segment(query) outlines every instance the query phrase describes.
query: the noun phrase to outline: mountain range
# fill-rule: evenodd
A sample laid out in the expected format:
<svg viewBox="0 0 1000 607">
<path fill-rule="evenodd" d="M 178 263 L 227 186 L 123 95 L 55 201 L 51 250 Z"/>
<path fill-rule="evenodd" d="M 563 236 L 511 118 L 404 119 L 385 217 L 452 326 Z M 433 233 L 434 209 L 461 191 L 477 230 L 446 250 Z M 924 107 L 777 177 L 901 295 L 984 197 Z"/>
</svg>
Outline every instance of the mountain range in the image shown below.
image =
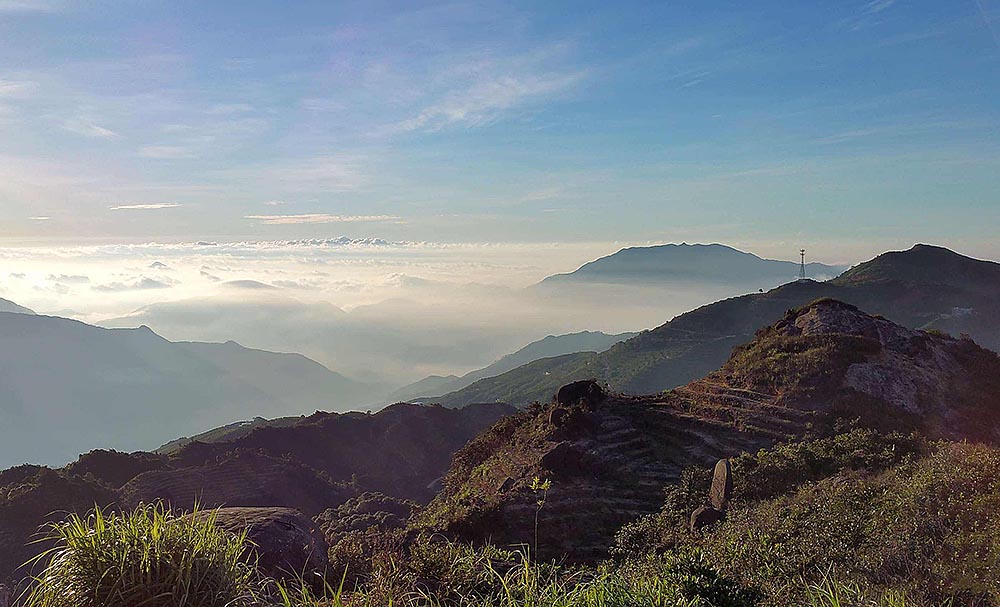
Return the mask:
<svg viewBox="0 0 1000 607">
<path fill-rule="evenodd" d="M 366 385 L 347 378 L 297 354 L 282 354 L 249 349 L 236 344 L 174 343 L 160 337 L 147 327 L 132 329 L 105 329 L 64 318 L 0 311 L 0 465 L 7 466 L 23 462 L 61 464 L 90 449 L 100 447 L 128 450 L 149 449 L 177 437 L 253 416 L 273 417 L 302 414 L 320 409 L 339 411 L 378 401 Z"/>
<path fill-rule="evenodd" d="M 828 281 L 803 280 L 791 282 L 764 293 L 753 293 L 712 303 L 680 315 L 655 329 L 643 332 L 600 353 L 578 353 L 535 361 L 495 377 L 484 379 L 436 400 L 446 406 L 460 406 L 472 402 L 506 402 L 520 405 L 547 398 L 562 385 L 576 380 L 594 378 L 616 390 L 641 394 L 667 390 L 704 375 L 724 363 L 734 346 L 749 340 L 758 328 L 776 321 L 787 310 L 821 297 L 833 297 L 912 328 L 940 329 L 957 336 L 965 332 L 986 348 L 1000 349 L 1000 264 L 973 259 L 938 246 L 916 245 L 907 251 L 889 252 L 861 264 Z"/>
</svg>

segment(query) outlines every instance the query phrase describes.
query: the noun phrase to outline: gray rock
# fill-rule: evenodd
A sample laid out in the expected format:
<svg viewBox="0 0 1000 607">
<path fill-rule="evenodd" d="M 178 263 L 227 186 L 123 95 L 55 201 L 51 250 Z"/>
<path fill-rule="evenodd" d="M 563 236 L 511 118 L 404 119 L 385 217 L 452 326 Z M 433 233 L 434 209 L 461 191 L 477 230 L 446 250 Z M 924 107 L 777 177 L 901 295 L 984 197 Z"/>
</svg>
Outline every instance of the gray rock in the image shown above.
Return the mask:
<svg viewBox="0 0 1000 607">
<path fill-rule="evenodd" d="M 248 539 L 254 544 L 260 571 L 266 575 L 277 578 L 290 578 L 324 572 L 328 564 L 327 545 L 321 532 L 313 522 L 297 510 L 285 508 L 223 508 L 218 510 L 200 512 L 198 516 L 205 517 L 216 513 L 215 525 L 237 534 L 246 530 Z"/>
<path fill-rule="evenodd" d="M 553 407 L 549 414 L 548 422 L 550 426 L 560 427 L 569 415 L 570 414 L 569 410 L 563 407 Z"/>
<path fill-rule="evenodd" d="M 690 528 L 693 532 L 716 523 L 723 519 L 725 514 L 724 511 L 706 505 L 695 510 L 690 517 Z"/>
<path fill-rule="evenodd" d="M 557 444 L 541 457 L 540 465 L 557 476 L 572 476 L 587 472 L 590 468 L 589 458 L 569 441 L 564 441 Z"/>
<path fill-rule="evenodd" d="M 562 386 L 556 394 L 556 400 L 558 404 L 566 406 L 582 403 L 593 405 L 602 401 L 607 396 L 602 387 L 595 380 L 584 380 L 575 382 Z"/>
<path fill-rule="evenodd" d="M 733 490 L 733 482 L 731 465 L 728 459 L 722 459 L 715 465 L 713 480 L 709 495 L 709 501 L 712 506 L 719 510 L 725 510 L 732 496 Z"/>
</svg>

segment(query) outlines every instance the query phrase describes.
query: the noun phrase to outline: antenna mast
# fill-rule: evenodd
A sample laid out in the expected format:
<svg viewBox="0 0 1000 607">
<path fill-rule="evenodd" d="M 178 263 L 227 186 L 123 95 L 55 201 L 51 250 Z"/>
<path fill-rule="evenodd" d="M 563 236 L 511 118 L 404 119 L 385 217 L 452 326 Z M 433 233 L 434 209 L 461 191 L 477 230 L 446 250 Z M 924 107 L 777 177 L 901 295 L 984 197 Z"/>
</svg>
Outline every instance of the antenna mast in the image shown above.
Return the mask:
<svg viewBox="0 0 1000 607">
<path fill-rule="evenodd" d="M 806 269 L 804 259 L 805 253 L 805 249 L 800 249 L 800 274 L 799 278 L 802 280 L 806 279 Z"/>
</svg>

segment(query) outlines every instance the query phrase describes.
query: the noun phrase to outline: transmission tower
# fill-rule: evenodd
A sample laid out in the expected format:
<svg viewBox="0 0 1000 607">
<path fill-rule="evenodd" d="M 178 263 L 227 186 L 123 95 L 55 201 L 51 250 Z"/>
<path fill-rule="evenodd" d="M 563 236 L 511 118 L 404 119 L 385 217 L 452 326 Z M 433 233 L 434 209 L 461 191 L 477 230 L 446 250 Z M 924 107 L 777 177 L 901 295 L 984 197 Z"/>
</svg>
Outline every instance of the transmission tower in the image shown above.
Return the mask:
<svg viewBox="0 0 1000 607">
<path fill-rule="evenodd" d="M 805 253 L 805 249 L 800 249 L 800 277 L 799 275 L 800 280 L 806 279 L 806 269 L 804 259 Z"/>
</svg>

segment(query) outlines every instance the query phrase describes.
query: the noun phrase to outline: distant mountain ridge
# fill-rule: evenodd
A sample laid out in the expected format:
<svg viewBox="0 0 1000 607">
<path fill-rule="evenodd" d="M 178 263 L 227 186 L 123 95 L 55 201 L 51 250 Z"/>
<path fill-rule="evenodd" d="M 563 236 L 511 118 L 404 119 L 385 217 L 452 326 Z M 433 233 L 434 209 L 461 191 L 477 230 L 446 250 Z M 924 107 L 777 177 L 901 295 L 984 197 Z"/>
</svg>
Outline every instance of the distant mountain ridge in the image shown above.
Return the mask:
<svg viewBox="0 0 1000 607">
<path fill-rule="evenodd" d="M 796 262 L 765 259 L 722 244 L 689 244 L 683 243 L 621 249 L 616 253 L 585 264 L 573 272 L 546 277 L 538 286 L 547 287 L 569 284 L 647 284 L 678 282 L 712 282 L 769 287 L 797 279 L 801 265 Z M 838 275 L 847 268 L 812 262 L 806 265 L 807 277 L 828 278 Z"/>
<path fill-rule="evenodd" d="M 35 315 L 35 311 L 5 299 L 0 298 L 0 312 L 5 312 Z"/>
<path fill-rule="evenodd" d="M 256 415 L 271 417 L 305 413 L 319 409 L 348 410 L 376 399 L 367 386 L 344 377 L 300 355 L 274 353 L 244 348 L 233 342 L 226 344 L 172 343 L 145 327 L 134 329 L 104 329 L 66 318 L 0 311 L 0 452 L 0 467 L 24 462 L 62 464 L 85 450 L 101 447 L 125 450 L 151 449 L 173 438 Z"/>
<path fill-rule="evenodd" d="M 470 372 L 462 376 L 431 376 L 397 390 L 388 397 L 391 402 L 409 402 L 415 400 L 432 402 L 434 398 L 463 388 L 482 379 L 496 376 L 539 359 L 581 352 L 601 352 L 620 342 L 635 336 L 637 333 L 624 333 L 612 335 L 594 331 L 585 331 L 563 335 L 550 335 L 501 358 L 487 367 Z"/>
<path fill-rule="evenodd" d="M 775 321 L 787 310 L 821 297 L 832 297 L 858 306 L 867 312 L 881 314 L 907 327 L 946 330 L 955 335 L 966 333 L 987 348 L 1000 349 L 1000 263 L 976 260 L 941 247 L 917 245 L 906 251 L 884 253 L 827 282 L 795 281 L 768 291 L 722 300 L 680 315 L 656 329 L 646 331 L 599 354 L 583 353 L 536 361 L 492 378 L 487 378 L 437 400 L 446 406 L 461 406 L 468 403 L 501 401 L 519 405 L 545 399 L 561 386 L 574 380 L 595 378 L 618 390 L 641 394 L 674 388 L 720 367 L 735 346 L 750 339 L 757 328 Z"/>
</svg>

